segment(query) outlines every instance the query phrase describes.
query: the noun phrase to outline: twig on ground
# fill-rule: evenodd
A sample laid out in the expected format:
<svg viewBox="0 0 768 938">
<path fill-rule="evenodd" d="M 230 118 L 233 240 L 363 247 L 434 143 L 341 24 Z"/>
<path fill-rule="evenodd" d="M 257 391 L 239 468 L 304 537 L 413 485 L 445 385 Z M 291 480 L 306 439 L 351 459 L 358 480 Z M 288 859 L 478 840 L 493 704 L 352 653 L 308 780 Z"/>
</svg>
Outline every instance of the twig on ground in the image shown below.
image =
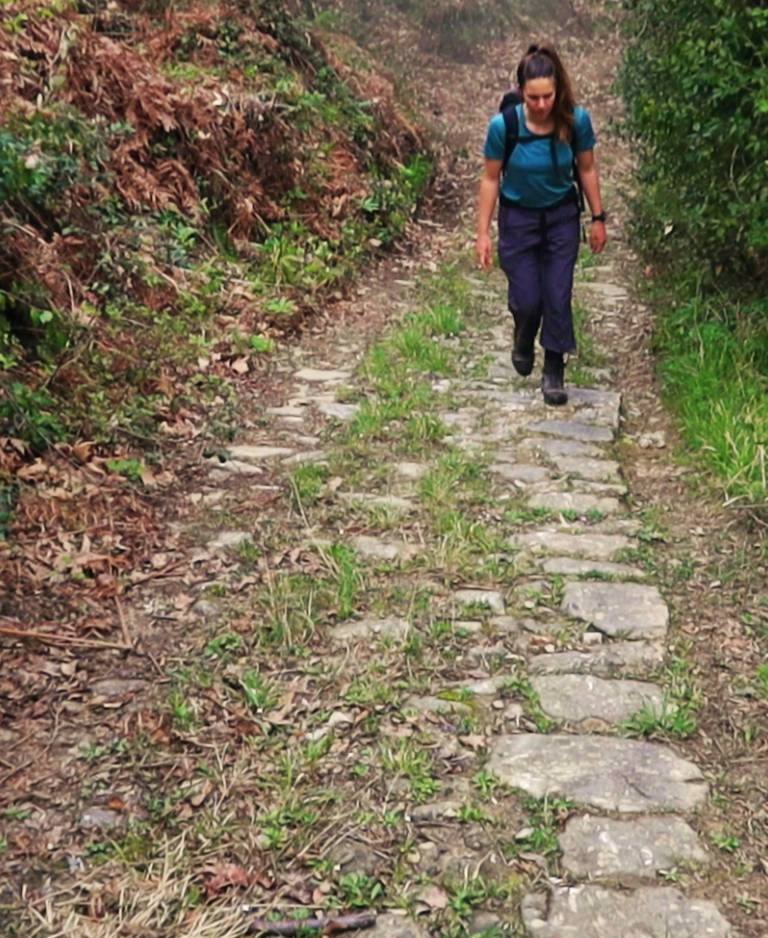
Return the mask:
<svg viewBox="0 0 768 938">
<path fill-rule="evenodd" d="M 249 931 L 253 933 L 261 933 L 267 935 L 281 935 L 286 936 L 295 935 L 308 929 L 317 929 L 324 935 L 336 934 L 345 931 L 372 927 L 376 922 L 376 913 L 366 912 L 325 919 L 319 919 L 313 918 L 300 921 L 278 921 L 272 922 L 262 919 L 255 919 L 250 923 Z"/>
<path fill-rule="evenodd" d="M 34 640 L 53 645 L 73 645 L 98 649 L 132 651 L 132 646 L 114 642 L 106 642 L 66 635 L 58 633 L 47 633 L 0 624 L 0 636 L 30 640 Z"/>
</svg>

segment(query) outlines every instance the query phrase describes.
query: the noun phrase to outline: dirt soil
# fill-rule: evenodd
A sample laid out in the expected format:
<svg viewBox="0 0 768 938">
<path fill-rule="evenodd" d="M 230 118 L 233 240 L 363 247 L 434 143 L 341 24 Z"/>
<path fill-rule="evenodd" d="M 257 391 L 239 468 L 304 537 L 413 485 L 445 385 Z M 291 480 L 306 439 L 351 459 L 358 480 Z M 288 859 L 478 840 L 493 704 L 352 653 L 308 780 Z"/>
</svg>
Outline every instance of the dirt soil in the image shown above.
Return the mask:
<svg viewBox="0 0 768 938">
<path fill-rule="evenodd" d="M 277 706 L 252 710 L 242 705 L 243 660 L 220 649 L 214 664 L 200 650 L 218 637 L 200 604 L 213 603 L 232 644 L 247 643 L 265 609 L 245 603 L 251 591 L 274 587 L 285 572 L 300 578 L 328 573 L 302 539 L 303 524 L 285 478 L 272 470 L 216 483 L 227 513 L 206 502 L 210 454 L 193 440 L 149 502 L 120 488 L 111 500 L 97 479 L 82 494 L 92 507 L 71 547 L 86 553 L 89 522 L 146 532 L 145 551 L 132 567 L 112 572 L 124 589 L 105 578 L 103 595 L 90 593 L 92 626 L 79 640 L 55 638 L 56 610 L 47 610 L 45 636 L 39 641 L 0 637 L 4 665 L 0 688 L 0 933 L 11 935 L 231 935 L 244 933 L 239 902 L 253 900 L 261 913 L 291 905 L 318 908 L 329 893 L 347 910 L 377 904 L 369 884 L 381 880 L 388 892 L 401 877 L 410 842 L 392 820 L 354 841 L 344 801 L 355 796 L 374 810 L 403 800 L 361 776 L 350 795 L 342 775 L 329 773 L 301 806 L 282 794 L 282 814 L 247 830 L 240 805 L 248 800 L 251 818 L 274 799 L 274 764 L 290 761 L 293 743 L 311 744 L 322 712 L 343 712 L 352 722 L 330 753 L 346 767 L 344 744 L 385 724 L 392 743 L 406 738 L 385 697 L 351 696 L 350 681 L 336 680 L 339 664 L 309 642 L 304 659 L 293 652 L 267 669 L 284 688 Z M 710 871 L 687 885 L 714 901 L 743 938 L 764 938 L 768 931 L 768 703 L 754 685 L 768 631 L 765 531 L 746 512 L 723 506 L 716 483 L 686 461 L 673 420 L 661 402 L 651 345 L 654 313 L 637 291 L 620 329 L 591 325 L 623 401 L 620 456 L 632 508 L 648 533 L 649 562 L 672 613 L 671 653 L 687 661 L 701 696 L 698 732 L 674 746 L 701 767 L 711 784 L 712 802 L 696 822 L 701 836 L 720 847 Z M 527 39 L 517 35 L 484 50 L 476 63 L 449 62 L 426 50 L 399 20 L 397 43 L 387 23 L 385 53 L 394 74 L 407 74 L 409 90 L 441 145 L 441 166 L 434 192 L 404 241 L 294 345 L 253 377 L 239 405 L 243 437 L 280 445 L 280 433 L 266 408 L 286 404 L 297 367 L 345 368 L 412 303 L 415 281 L 472 251 L 474 202 L 484 129 Z M 627 242 L 626 194 L 631 186 L 631 152 L 613 124 L 621 105 L 611 89 L 621 50 L 620 32 L 607 14 L 576 8 L 552 31 L 600 136 L 598 154 L 609 217 L 609 251 L 629 282 L 642 286 L 644 272 Z M 252 556 L 245 547 L 234 557 L 209 545 L 217 531 L 250 528 L 260 532 Z M 339 848 L 354 842 L 365 876 L 338 892 Z M 281 832 L 301 824 L 301 808 L 316 810 L 325 822 L 296 850 Z M 479 743 L 471 738 L 445 757 L 457 773 Z M 297 766 L 286 785 L 302 792 L 312 768 Z M 41 613 L 32 597 L 16 596 L 17 607 L 31 609 L 30 630 Z M 537 882 L 536 859 L 517 869 L 529 884 Z M 500 318 L 506 316 L 500 280 L 492 276 Z M 434 892 L 426 900 L 430 914 L 439 914 L 443 895 Z M 408 678 L 408 664 L 383 679 L 393 685 Z M 339 531 L 354 532 L 355 519 L 338 517 Z M 208 685 L 201 675 L 207 666 L 217 673 Z M 319 424 L 303 430 L 310 437 L 323 433 Z M 62 487 L 70 463 L 62 456 Z M 170 910 L 161 928 L 158 907 Z M 342 797 L 328 795 L 335 779 Z"/>
</svg>

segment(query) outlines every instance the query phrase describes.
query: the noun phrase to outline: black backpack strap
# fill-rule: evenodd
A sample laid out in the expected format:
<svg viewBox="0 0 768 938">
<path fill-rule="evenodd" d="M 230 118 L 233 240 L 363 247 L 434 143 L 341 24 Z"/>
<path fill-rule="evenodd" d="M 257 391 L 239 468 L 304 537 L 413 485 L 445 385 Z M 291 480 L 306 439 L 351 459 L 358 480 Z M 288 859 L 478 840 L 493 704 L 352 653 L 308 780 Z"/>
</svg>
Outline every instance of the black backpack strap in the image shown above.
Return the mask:
<svg viewBox="0 0 768 938">
<path fill-rule="evenodd" d="M 519 137 L 519 120 L 517 112 L 517 104 L 512 104 L 511 106 L 505 107 L 502 111 L 505 127 L 505 138 L 504 155 L 502 163 L 501 175 L 504 176 L 508 163 Z"/>
</svg>

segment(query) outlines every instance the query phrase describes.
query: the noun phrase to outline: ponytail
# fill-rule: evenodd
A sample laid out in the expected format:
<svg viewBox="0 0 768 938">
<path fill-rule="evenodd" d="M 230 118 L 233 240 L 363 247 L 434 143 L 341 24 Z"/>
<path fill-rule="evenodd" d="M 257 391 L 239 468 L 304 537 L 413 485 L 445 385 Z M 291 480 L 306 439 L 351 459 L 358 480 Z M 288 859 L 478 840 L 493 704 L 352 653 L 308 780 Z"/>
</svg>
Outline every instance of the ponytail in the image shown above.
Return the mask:
<svg viewBox="0 0 768 938">
<path fill-rule="evenodd" d="M 527 81 L 539 78 L 553 78 L 555 86 L 555 100 L 553 111 L 555 126 L 554 131 L 555 137 L 564 142 L 570 142 L 574 121 L 575 99 L 570 79 L 557 53 L 551 43 L 545 43 L 531 44 L 519 64 L 517 70 L 517 83 L 522 93 Z"/>
</svg>

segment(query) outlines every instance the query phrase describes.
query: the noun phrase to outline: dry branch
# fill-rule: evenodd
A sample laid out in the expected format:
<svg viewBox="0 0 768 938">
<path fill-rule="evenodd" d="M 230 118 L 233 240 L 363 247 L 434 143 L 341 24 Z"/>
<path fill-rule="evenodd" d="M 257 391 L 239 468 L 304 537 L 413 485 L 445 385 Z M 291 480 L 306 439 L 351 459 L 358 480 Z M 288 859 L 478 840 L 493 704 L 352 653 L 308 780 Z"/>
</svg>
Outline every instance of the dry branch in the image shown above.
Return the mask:
<svg viewBox="0 0 768 938">
<path fill-rule="evenodd" d="M 318 930 L 320 934 L 327 935 L 335 934 L 350 930 L 368 928 L 374 926 L 376 919 L 375 913 L 367 912 L 325 919 L 312 918 L 301 921 L 276 921 L 272 922 L 262 919 L 255 919 L 250 923 L 249 931 L 253 933 L 288 936 L 295 935 L 308 929 Z"/>
<path fill-rule="evenodd" d="M 129 651 L 133 650 L 131 645 L 112 642 L 106 642 L 57 633 L 49 633 L 25 629 L 0 623 L 0 636 L 25 640 L 34 640 L 53 645 L 72 645 L 99 649 Z"/>
</svg>

